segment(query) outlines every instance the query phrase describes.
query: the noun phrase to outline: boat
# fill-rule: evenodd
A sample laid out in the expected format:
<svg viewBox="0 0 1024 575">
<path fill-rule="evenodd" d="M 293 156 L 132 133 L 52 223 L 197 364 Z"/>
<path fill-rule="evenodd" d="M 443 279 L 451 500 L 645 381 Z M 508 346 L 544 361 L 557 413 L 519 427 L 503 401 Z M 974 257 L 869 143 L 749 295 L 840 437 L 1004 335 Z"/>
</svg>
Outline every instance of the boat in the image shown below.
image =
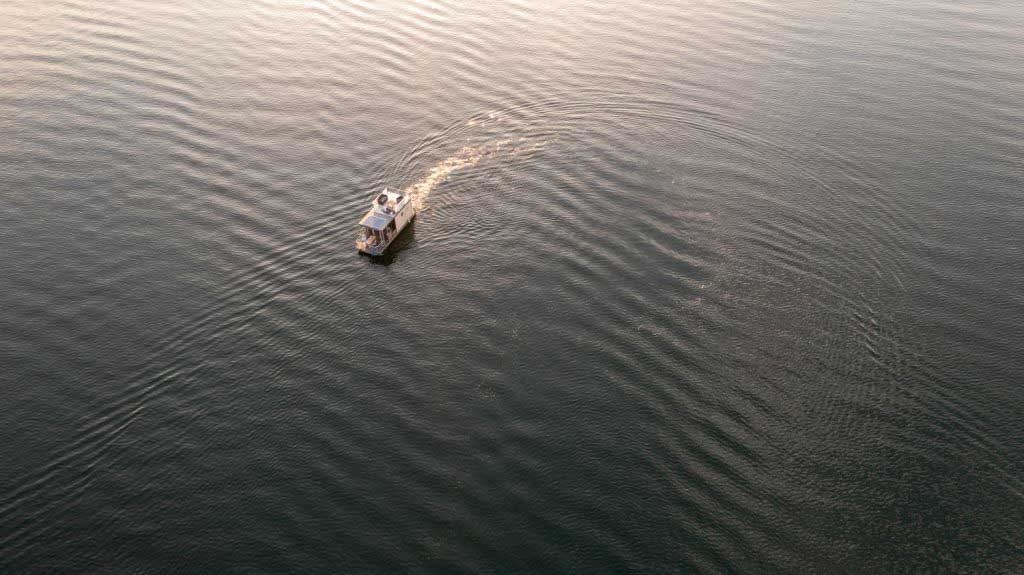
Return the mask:
<svg viewBox="0 0 1024 575">
<path fill-rule="evenodd" d="M 414 219 L 416 212 L 409 197 L 385 188 L 373 201 L 370 209 L 359 223 L 359 235 L 356 242 L 357 251 L 372 256 L 383 255 L 387 249 L 409 223 Z"/>
</svg>

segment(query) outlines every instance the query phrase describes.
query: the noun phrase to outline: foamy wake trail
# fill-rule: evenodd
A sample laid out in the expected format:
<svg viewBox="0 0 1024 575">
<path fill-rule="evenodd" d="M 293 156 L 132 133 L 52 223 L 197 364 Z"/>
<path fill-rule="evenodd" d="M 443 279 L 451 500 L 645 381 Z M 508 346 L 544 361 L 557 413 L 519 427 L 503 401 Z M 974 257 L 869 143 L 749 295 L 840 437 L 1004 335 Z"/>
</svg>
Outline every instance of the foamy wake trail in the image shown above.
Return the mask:
<svg viewBox="0 0 1024 575">
<path fill-rule="evenodd" d="M 475 146 L 464 146 L 434 166 L 425 177 L 405 188 L 403 193 L 412 199 L 413 205 L 417 211 L 424 209 L 427 199 L 434 190 L 456 172 L 470 168 L 487 159 L 497 158 L 508 159 L 518 157 L 541 150 L 551 140 L 545 140 L 530 142 L 523 138 L 506 138 Z"/>
</svg>

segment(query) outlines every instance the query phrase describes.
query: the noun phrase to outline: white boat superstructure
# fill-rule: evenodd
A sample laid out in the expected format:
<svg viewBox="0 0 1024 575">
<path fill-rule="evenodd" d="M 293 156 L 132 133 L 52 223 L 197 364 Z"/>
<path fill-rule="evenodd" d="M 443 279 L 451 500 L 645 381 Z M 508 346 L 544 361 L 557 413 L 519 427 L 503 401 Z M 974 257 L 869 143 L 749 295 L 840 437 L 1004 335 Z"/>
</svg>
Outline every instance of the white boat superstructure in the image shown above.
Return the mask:
<svg viewBox="0 0 1024 575">
<path fill-rule="evenodd" d="M 374 200 L 370 209 L 359 223 L 360 228 L 356 246 L 359 251 L 373 256 L 381 255 L 407 225 L 412 221 L 416 214 L 415 210 L 409 197 L 385 188 Z"/>
</svg>

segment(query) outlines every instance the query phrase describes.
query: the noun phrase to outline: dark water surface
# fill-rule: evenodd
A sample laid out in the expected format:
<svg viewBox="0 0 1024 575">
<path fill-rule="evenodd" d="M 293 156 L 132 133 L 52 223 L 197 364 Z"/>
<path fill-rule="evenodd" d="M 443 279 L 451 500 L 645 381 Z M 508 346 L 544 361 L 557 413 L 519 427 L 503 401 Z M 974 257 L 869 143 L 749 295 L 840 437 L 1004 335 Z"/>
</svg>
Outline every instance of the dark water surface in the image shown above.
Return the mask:
<svg viewBox="0 0 1024 575">
<path fill-rule="evenodd" d="M 4 0 L 0 10 L 0 572 L 702 572 L 1024 571 L 1024 5 L 1016 0 L 587 2 L 583 1 Z M 355 224 L 381 185 L 409 189 L 423 209 L 392 258 L 377 262 L 354 253 Z"/>
</svg>

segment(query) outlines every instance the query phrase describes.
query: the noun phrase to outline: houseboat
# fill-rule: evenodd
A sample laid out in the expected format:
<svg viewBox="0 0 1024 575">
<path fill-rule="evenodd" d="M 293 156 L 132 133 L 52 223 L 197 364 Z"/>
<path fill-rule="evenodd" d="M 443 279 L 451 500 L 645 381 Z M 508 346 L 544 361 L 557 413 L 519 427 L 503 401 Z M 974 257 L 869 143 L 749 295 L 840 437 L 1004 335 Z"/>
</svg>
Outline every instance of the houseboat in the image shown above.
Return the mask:
<svg viewBox="0 0 1024 575">
<path fill-rule="evenodd" d="M 359 233 L 356 243 L 357 250 L 362 253 L 373 256 L 381 256 L 402 231 L 415 217 L 416 212 L 409 197 L 385 188 L 373 201 L 370 209 L 359 223 Z"/>
</svg>

